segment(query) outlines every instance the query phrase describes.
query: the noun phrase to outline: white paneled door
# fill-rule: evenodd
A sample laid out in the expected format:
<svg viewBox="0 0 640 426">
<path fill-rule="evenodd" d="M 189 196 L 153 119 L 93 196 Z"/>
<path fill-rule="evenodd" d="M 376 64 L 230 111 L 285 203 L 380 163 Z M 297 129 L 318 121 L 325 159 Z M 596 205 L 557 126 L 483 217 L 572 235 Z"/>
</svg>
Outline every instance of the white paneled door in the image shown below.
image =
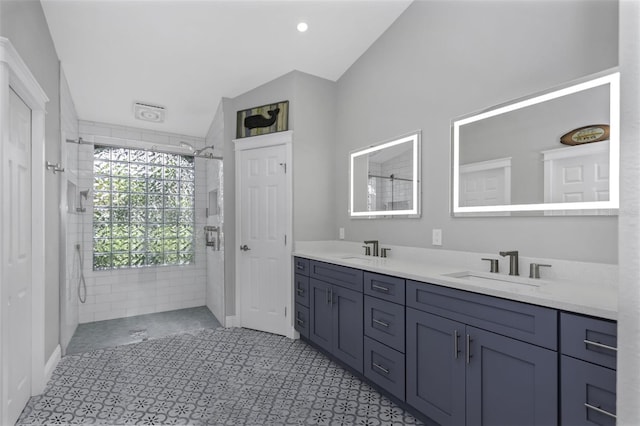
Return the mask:
<svg viewBox="0 0 640 426">
<path fill-rule="evenodd" d="M 3 317 L 4 326 L 3 357 L 7 372 L 6 404 L 5 408 L 10 425 L 15 422 L 31 395 L 31 285 L 32 281 L 31 210 L 31 110 L 15 92 L 10 92 L 10 126 L 9 139 L 5 142 L 4 151 L 2 205 L 3 228 L 6 232 L 3 243 L 5 256 L 4 267 L 5 287 Z"/>
<path fill-rule="evenodd" d="M 289 224 L 286 171 L 286 148 L 284 144 L 261 148 L 238 151 L 239 182 L 240 228 L 237 251 L 237 261 L 239 265 L 237 281 L 240 288 L 240 320 L 243 327 L 284 335 L 287 335 L 287 308 L 290 295 L 290 276 L 286 234 Z"/>
</svg>

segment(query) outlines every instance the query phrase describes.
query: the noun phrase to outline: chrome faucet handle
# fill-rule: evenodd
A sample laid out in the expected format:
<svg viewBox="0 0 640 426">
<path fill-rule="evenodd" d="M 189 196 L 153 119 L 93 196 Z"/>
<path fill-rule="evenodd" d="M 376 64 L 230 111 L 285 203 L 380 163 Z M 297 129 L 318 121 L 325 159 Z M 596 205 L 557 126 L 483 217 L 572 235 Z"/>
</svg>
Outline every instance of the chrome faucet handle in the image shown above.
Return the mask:
<svg viewBox="0 0 640 426">
<path fill-rule="evenodd" d="M 531 263 L 530 266 L 530 273 L 529 278 L 538 279 L 540 278 L 540 273 L 539 268 L 542 267 L 552 267 L 552 265 L 547 264 L 543 264 Z"/>
<path fill-rule="evenodd" d="M 379 252 L 378 249 L 379 245 L 379 241 L 377 240 L 367 240 L 363 242 L 365 243 L 363 244 L 372 244 L 373 246 L 372 256 L 377 257 L 379 256 Z"/>
<path fill-rule="evenodd" d="M 482 260 L 489 261 L 490 263 L 490 272 L 493 273 L 498 273 L 499 271 L 499 259 L 485 258 L 480 259 Z"/>
<path fill-rule="evenodd" d="M 371 247 L 367 245 L 363 245 L 365 246 L 361 246 L 365 249 L 365 254 L 366 256 L 370 256 L 371 254 Z"/>
<path fill-rule="evenodd" d="M 381 252 L 380 257 L 385 258 L 389 257 L 388 256 L 388 252 L 391 251 L 391 248 L 383 248 L 385 247 L 381 248 Z"/>
</svg>

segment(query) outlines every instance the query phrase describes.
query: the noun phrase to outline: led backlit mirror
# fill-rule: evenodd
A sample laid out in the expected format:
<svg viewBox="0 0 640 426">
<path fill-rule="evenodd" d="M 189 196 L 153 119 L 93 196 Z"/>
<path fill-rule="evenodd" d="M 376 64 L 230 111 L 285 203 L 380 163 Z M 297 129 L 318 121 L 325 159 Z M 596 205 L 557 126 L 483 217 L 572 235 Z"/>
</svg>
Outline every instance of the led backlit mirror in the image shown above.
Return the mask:
<svg viewBox="0 0 640 426">
<path fill-rule="evenodd" d="M 454 120 L 452 126 L 452 213 L 456 216 L 482 216 L 509 215 L 513 213 L 537 215 L 578 215 L 617 214 L 619 203 L 619 72 L 608 72 L 577 81 L 560 88 L 541 93 Z"/>
<path fill-rule="evenodd" d="M 371 218 L 395 216 L 412 217 L 420 217 L 420 131 L 399 138 L 355 151 L 350 154 L 350 217 Z"/>
</svg>

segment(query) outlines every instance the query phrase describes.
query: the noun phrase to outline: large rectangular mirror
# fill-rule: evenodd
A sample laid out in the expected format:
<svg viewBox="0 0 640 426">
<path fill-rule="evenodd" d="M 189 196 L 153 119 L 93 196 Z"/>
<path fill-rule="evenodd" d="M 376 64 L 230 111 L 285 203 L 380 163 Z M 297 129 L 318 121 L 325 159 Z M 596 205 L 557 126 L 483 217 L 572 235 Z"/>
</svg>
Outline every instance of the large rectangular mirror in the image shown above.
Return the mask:
<svg viewBox="0 0 640 426">
<path fill-rule="evenodd" d="M 409 135 L 354 151 L 350 155 L 350 216 L 358 218 L 372 218 L 402 216 L 407 217 L 420 217 L 420 132 L 416 132 Z"/>
<path fill-rule="evenodd" d="M 570 84 L 454 120 L 452 126 L 452 213 L 456 216 L 479 216 L 509 215 L 516 211 L 518 215 L 572 215 L 617 214 L 619 200 L 619 73 L 610 71 L 576 81 Z"/>
</svg>

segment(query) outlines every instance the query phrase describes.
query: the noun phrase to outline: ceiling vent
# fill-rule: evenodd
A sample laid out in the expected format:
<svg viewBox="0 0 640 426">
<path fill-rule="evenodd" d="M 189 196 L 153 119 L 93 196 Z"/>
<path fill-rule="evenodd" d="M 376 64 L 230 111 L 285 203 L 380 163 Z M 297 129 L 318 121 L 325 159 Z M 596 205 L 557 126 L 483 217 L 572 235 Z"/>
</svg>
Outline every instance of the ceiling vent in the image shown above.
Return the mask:
<svg viewBox="0 0 640 426">
<path fill-rule="evenodd" d="M 140 120 L 158 123 L 164 122 L 165 118 L 165 108 L 160 106 L 153 105 L 136 102 L 134 105 L 134 112 L 135 118 Z"/>
</svg>

